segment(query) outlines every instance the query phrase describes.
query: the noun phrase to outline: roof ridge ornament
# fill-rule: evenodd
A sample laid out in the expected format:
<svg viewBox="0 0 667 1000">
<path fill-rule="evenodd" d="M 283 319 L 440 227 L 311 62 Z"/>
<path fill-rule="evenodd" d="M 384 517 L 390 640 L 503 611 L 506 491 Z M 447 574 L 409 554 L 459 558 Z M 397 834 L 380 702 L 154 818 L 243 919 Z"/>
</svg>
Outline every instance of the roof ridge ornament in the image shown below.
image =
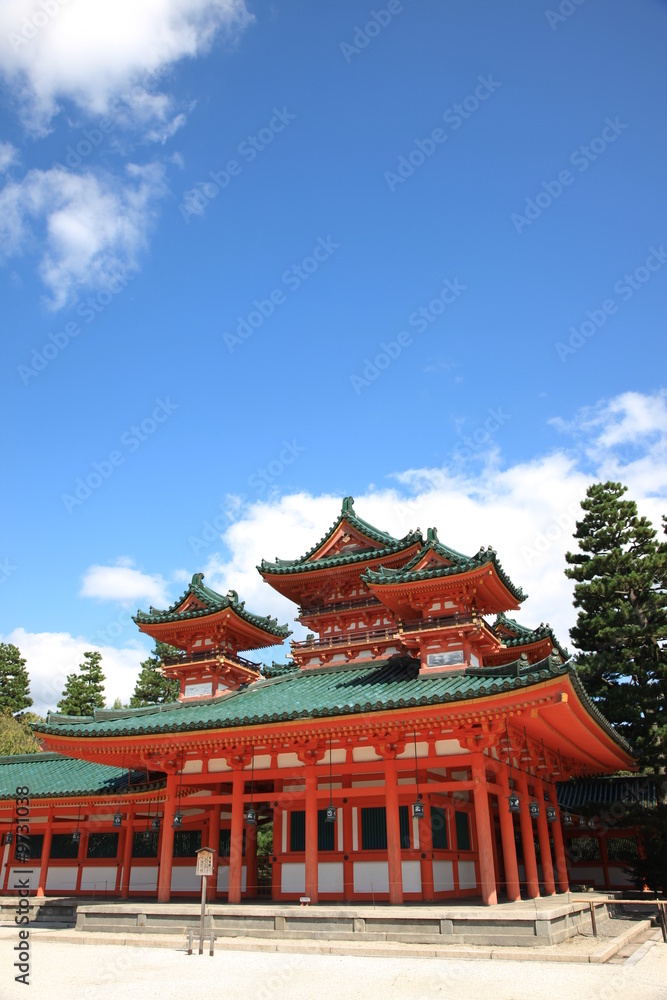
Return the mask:
<svg viewBox="0 0 667 1000">
<path fill-rule="evenodd" d="M 356 516 L 354 509 L 354 497 L 349 496 L 344 498 L 343 498 L 341 510 L 341 514 L 345 514 L 348 513 Z"/>
<path fill-rule="evenodd" d="M 191 582 L 191 586 L 200 587 L 202 584 L 204 577 L 204 573 L 195 573 L 192 578 Z"/>
</svg>

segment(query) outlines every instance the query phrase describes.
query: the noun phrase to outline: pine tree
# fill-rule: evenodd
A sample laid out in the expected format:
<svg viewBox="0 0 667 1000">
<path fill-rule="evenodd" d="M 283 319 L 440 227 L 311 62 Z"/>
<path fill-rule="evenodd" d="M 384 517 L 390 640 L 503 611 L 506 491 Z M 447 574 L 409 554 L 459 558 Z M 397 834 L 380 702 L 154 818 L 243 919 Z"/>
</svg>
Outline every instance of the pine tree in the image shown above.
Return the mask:
<svg viewBox="0 0 667 1000">
<path fill-rule="evenodd" d="M 140 664 L 141 671 L 136 683 L 134 692 L 130 701 L 130 706 L 134 708 L 150 705 L 167 703 L 177 701 L 180 689 L 179 681 L 166 679 L 162 672 L 162 665 L 164 657 L 170 655 L 177 655 L 178 651 L 166 643 L 156 642 L 155 647 L 150 656 Z"/>
<path fill-rule="evenodd" d="M 80 716 L 92 716 L 95 708 L 103 708 L 105 704 L 104 691 L 104 677 L 101 666 L 102 655 L 96 651 L 85 651 L 84 656 L 84 662 L 79 665 L 79 673 L 68 674 L 62 698 L 58 703 L 59 710 L 65 715 Z"/>
<path fill-rule="evenodd" d="M 25 666 L 26 660 L 21 657 L 20 650 L 12 644 L 0 643 L 0 710 L 6 709 L 15 715 L 34 704 L 29 691 L 29 678 Z"/>
<path fill-rule="evenodd" d="M 43 721 L 37 716 L 30 712 L 15 719 L 10 709 L 0 709 L 0 756 L 34 753 L 39 751 L 39 742 L 37 738 L 32 732 L 29 725 L 29 721 Z"/>
<path fill-rule="evenodd" d="M 644 769 L 660 770 L 667 761 L 667 659 L 664 641 L 667 636 L 665 581 L 667 574 L 667 546 L 657 541 L 655 529 L 645 517 L 639 517 L 635 502 L 622 499 L 627 490 L 621 483 L 608 482 L 590 486 L 581 505 L 585 513 L 575 533 L 580 552 L 566 554 L 566 576 L 575 581 L 574 604 L 579 610 L 576 624 L 569 634 L 579 651 L 577 667 L 587 690 L 603 713 L 633 745 Z"/>
</svg>

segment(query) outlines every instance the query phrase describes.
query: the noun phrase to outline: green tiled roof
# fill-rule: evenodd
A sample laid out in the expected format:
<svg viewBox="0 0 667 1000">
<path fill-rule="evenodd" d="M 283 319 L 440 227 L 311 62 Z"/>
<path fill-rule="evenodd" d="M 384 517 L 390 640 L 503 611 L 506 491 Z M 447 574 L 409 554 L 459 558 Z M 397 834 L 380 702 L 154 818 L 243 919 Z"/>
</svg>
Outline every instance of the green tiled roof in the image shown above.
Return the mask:
<svg viewBox="0 0 667 1000">
<path fill-rule="evenodd" d="M 619 802 L 628 805 L 639 805 L 645 808 L 655 808 L 658 803 L 658 782 L 654 776 L 638 775 L 630 777 L 621 776 L 592 779 L 571 779 L 570 781 L 556 783 L 558 803 L 561 808 L 586 808 L 594 810 L 596 806 Z"/>
<path fill-rule="evenodd" d="M 391 555 L 411 546 L 422 539 L 421 533 L 418 529 L 399 539 L 374 527 L 359 517 L 354 510 L 352 497 L 346 497 L 343 501 L 340 515 L 324 537 L 301 557 L 293 560 L 282 560 L 277 558 L 273 563 L 263 559 L 258 569 L 260 573 L 285 574 L 323 569 Z M 336 554 L 311 561 L 312 556 L 331 538 L 343 522 L 355 529 L 376 545 L 349 553 Z"/>
<path fill-rule="evenodd" d="M 398 569 L 392 569 L 380 566 L 377 570 L 366 570 L 362 577 L 365 583 L 370 584 L 407 583 L 458 575 L 481 567 L 490 563 L 494 566 L 501 582 L 518 602 L 524 602 L 527 597 L 519 586 L 514 585 L 497 558 L 495 550 L 490 547 L 486 549 L 482 548 L 472 557 L 461 556 L 453 550 L 446 550 L 456 556 L 456 561 L 449 565 L 428 566 L 420 570 L 411 570 L 410 565 L 416 565 L 423 556 L 423 550 L 407 565 Z M 426 546 L 432 548 L 436 551 L 435 546 Z"/>
<path fill-rule="evenodd" d="M 493 632 L 497 634 L 499 627 L 503 626 L 515 635 L 512 639 L 502 636 L 503 645 L 508 648 L 515 648 L 531 644 L 545 638 L 550 638 L 554 648 L 565 659 L 570 658 L 567 649 L 561 646 L 548 623 L 541 623 L 539 627 L 531 629 L 502 614 L 497 615 L 496 619 L 490 627 Z"/>
<path fill-rule="evenodd" d="M 93 763 L 52 753 L 36 753 L 32 754 L 0 757 L 0 799 L 14 799 L 18 786 L 28 786 L 31 798 L 68 796 L 120 794 L 128 790 L 128 769 Z M 145 775 L 132 771 L 131 776 L 132 785 L 140 782 Z"/>
<path fill-rule="evenodd" d="M 139 610 L 133 618 L 136 624 L 158 624 L 190 620 L 204 617 L 229 608 L 246 622 L 282 640 L 292 634 L 287 625 L 279 625 L 276 618 L 262 617 L 245 610 L 245 602 L 239 601 L 237 593 L 231 589 L 225 597 L 202 584 L 204 574 L 198 573 L 193 575 L 192 580 L 184 594 L 170 607 L 163 611 L 152 608 L 146 613 Z M 190 594 L 195 597 L 205 606 L 201 608 L 194 608 L 183 611 L 177 610 Z"/>
<path fill-rule="evenodd" d="M 414 706 L 444 704 L 529 687 L 551 677 L 570 674 L 587 709 L 614 739 L 627 750 L 627 745 L 589 700 L 570 664 L 551 657 L 530 666 L 525 658 L 502 667 L 461 669 L 435 675 L 419 676 L 419 661 L 406 657 L 396 657 L 366 665 L 320 667 L 285 673 L 272 679 L 260 680 L 245 688 L 217 698 L 203 700 L 195 704 L 183 702 L 136 711 L 113 712 L 98 710 L 93 718 L 66 719 L 50 714 L 46 722 L 33 726 L 39 732 L 85 738 L 106 737 L 220 729 L 285 721 L 349 715 Z"/>
</svg>

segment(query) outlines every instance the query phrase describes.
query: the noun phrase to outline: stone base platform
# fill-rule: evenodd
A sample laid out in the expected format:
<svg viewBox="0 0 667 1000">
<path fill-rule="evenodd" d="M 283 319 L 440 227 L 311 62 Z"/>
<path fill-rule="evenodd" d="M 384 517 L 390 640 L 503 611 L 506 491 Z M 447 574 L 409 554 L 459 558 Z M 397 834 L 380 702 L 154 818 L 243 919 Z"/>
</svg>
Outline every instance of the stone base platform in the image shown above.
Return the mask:
<svg viewBox="0 0 667 1000">
<path fill-rule="evenodd" d="M 367 943 L 388 942 L 436 946 L 471 945 L 529 947 L 559 944 L 591 926 L 590 902 L 575 902 L 567 894 L 526 902 L 506 903 L 491 907 L 476 905 L 401 906 L 339 905 L 207 905 L 205 926 L 207 935 L 212 931 L 220 938 L 289 940 Z M 128 901 L 76 905 L 76 931 L 84 933 L 184 935 L 190 929 L 199 931 L 200 908 L 198 904 L 174 902 L 168 904 Z M 601 901 L 596 910 L 598 924 L 608 919 L 607 907 Z"/>
</svg>

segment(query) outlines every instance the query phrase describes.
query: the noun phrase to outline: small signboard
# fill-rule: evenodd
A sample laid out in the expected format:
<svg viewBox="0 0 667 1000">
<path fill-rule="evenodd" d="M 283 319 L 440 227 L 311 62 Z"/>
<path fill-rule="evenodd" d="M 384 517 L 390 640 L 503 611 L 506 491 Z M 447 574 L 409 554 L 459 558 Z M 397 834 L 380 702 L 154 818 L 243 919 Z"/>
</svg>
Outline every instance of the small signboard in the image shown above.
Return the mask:
<svg viewBox="0 0 667 1000">
<path fill-rule="evenodd" d="M 214 853 L 212 849 L 208 848 L 202 848 L 197 852 L 196 869 L 196 876 L 209 876 L 213 875 L 213 857 Z"/>
</svg>

